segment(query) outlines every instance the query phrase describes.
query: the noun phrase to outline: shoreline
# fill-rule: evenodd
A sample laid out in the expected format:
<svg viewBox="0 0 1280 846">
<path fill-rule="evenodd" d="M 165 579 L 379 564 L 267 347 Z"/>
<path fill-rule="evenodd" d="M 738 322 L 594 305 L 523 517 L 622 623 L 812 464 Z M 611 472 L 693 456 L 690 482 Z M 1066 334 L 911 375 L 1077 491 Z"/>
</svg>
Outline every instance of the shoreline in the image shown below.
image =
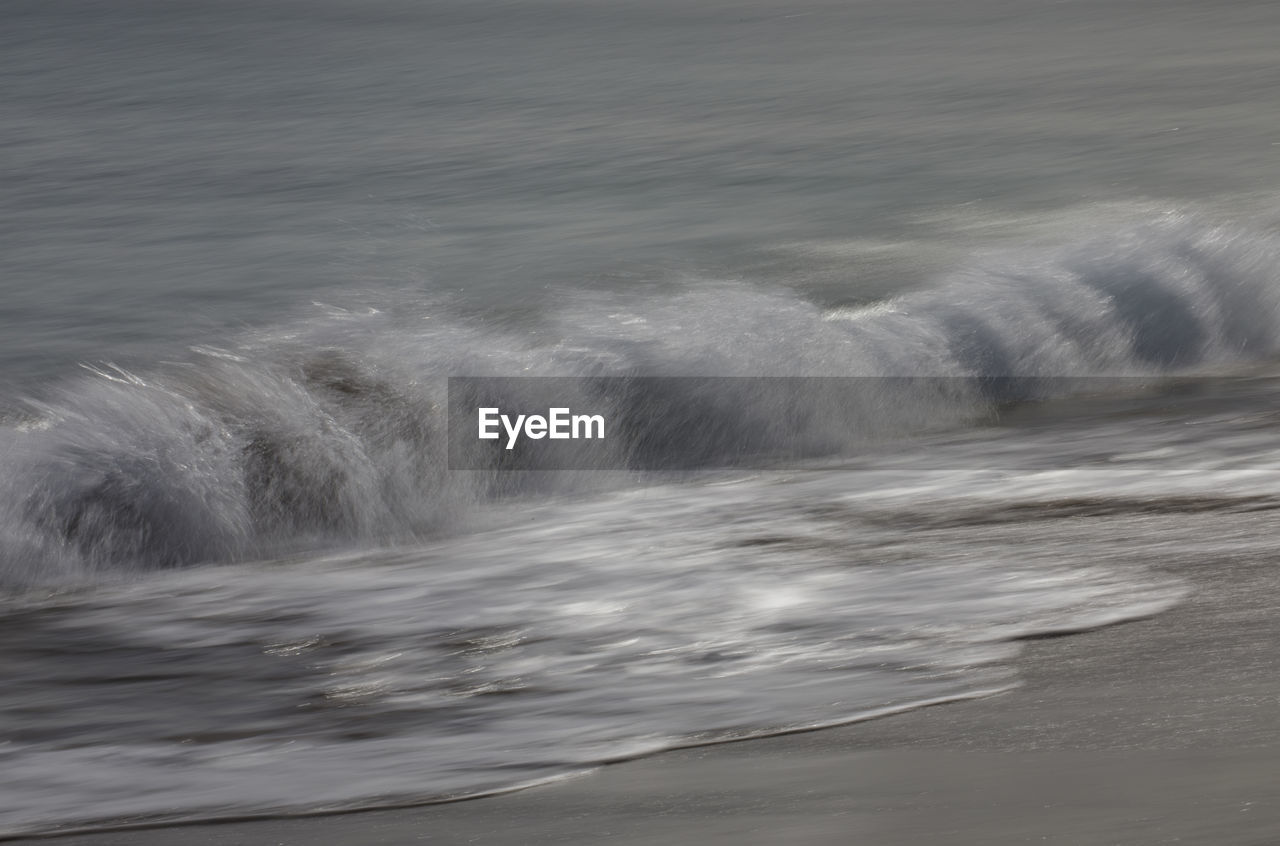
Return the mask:
<svg viewBox="0 0 1280 846">
<path fill-rule="evenodd" d="M 583 775 L 512 792 L 438 804 L 303 817 L 224 821 L 18 838 L 6 842 L 101 846 L 120 844 L 302 844 L 320 842 L 366 846 L 418 843 L 645 843 L 649 842 L 879 844 L 1060 842 L 1074 844 L 1198 842 L 1262 846 L 1280 835 L 1280 659 L 1280 615 L 1274 614 L 1280 572 L 1264 553 L 1251 552 L 1162 568 L 1187 580 L 1193 590 L 1180 604 L 1156 616 L 1082 633 L 1027 640 L 1015 660 L 1021 687 L 992 697 L 936 705 L 831 728 L 676 750 L 601 767 Z"/>
</svg>

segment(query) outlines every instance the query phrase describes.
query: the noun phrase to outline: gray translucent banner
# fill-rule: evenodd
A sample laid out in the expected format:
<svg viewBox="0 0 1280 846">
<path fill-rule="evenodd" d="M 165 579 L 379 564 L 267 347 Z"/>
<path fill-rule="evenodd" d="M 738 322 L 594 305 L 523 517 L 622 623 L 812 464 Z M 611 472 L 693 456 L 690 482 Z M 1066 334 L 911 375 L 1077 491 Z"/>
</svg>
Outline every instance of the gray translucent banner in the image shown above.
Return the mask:
<svg viewBox="0 0 1280 846">
<path fill-rule="evenodd" d="M 721 468 L 781 468 L 828 457 L 856 455 L 879 443 L 971 424 L 1067 398 L 1118 397 L 1194 392 L 1223 380 L 1171 380 L 1142 377 L 1044 378 L 997 377 L 457 377 L 448 379 L 448 445 L 451 470 L 647 470 L 688 471 Z"/>
</svg>

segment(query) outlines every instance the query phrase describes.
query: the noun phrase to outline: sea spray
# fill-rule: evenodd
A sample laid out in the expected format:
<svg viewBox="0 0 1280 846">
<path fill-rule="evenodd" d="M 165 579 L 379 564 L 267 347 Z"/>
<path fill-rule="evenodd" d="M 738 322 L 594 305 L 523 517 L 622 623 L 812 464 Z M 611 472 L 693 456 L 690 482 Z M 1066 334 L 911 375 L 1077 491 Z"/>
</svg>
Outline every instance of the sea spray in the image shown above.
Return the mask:
<svg viewBox="0 0 1280 846">
<path fill-rule="evenodd" d="M 0 430 L 0 580 L 13 585 L 99 570 L 164 568 L 272 554 L 317 543 L 371 545 L 409 541 L 442 532 L 475 502 L 532 490 L 572 490 L 578 480 L 513 474 L 500 461 L 467 473 L 449 472 L 446 377 L 705 377 L 695 390 L 674 380 L 636 381 L 658 389 L 583 398 L 592 412 L 621 421 L 647 417 L 702 437 L 627 440 L 625 425 L 607 447 L 629 455 L 659 448 L 663 468 L 731 465 L 749 443 L 755 453 L 790 445 L 799 428 L 811 443 L 807 454 L 840 454 L 871 439 L 934 430 L 982 417 L 996 404 L 1040 398 L 1062 377 L 1157 374 L 1270 357 L 1280 342 L 1280 289 L 1275 280 L 1280 247 L 1272 236 L 1172 215 L 1104 239 L 1049 252 L 1012 253 L 943 277 L 933 287 L 859 309 L 825 309 L 785 292 L 710 281 L 663 299 L 581 296 L 550 317 L 553 327 L 532 337 L 435 312 L 422 315 L 330 310 L 323 316 L 245 335 L 226 349 L 197 346 L 187 360 L 134 372 L 102 365 L 50 392 L 21 423 Z M 823 391 L 761 390 L 760 377 L 947 377 L 921 388 L 851 404 Z M 488 397 L 494 407 L 525 401 L 512 378 L 506 396 Z M 602 455 L 600 467 L 616 466 L 617 452 Z"/>
</svg>

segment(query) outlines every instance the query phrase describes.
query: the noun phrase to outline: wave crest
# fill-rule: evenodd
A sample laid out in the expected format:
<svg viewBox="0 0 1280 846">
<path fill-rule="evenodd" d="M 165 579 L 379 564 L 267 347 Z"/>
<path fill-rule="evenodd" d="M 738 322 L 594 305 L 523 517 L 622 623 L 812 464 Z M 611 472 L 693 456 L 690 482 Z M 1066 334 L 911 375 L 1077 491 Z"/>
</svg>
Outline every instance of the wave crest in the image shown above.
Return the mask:
<svg viewBox="0 0 1280 846">
<path fill-rule="evenodd" d="M 737 435 L 689 441 L 690 460 L 715 463 L 717 446 L 729 460 L 741 435 L 769 444 L 768 414 L 798 409 L 833 449 L 869 433 L 955 424 L 999 402 L 1030 398 L 1001 394 L 1002 379 L 1152 374 L 1273 357 L 1280 342 L 1279 242 L 1269 236 L 1174 216 L 1105 239 L 1048 253 L 1010 255 L 956 272 L 932 287 L 866 308 L 827 310 L 786 293 L 709 282 L 664 299 L 568 297 L 548 327 L 532 334 L 498 330 L 439 315 L 328 311 L 323 317 L 242 338 L 232 351 L 201 347 L 190 360 L 140 375 L 103 367 L 64 385 L 26 420 L 0 431 L 0 581 L 25 583 L 96 570 L 153 569 L 262 555 L 318 541 L 387 542 L 438 531 L 479 499 L 566 481 L 447 470 L 444 378 L 451 376 L 959 376 L 952 387 L 911 397 L 911 406 L 832 407 L 824 397 L 759 396 L 759 382 L 717 382 L 719 395 L 627 397 L 625 411 L 655 413 L 681 399 L 693 401 L 697 427 Z"/>
</svg>

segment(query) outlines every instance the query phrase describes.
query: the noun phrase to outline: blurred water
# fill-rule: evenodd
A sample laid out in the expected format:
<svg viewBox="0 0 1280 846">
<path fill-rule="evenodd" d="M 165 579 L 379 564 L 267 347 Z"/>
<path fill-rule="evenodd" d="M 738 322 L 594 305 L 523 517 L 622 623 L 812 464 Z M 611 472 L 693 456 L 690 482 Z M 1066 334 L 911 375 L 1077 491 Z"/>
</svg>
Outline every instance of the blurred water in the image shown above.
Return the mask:
<svg viewBox="0 0 1280 846">
<path fill-rule="evenodd" d="M 1280 313 L 1275 230 L 1280 7 L 1272 3 L 1038 0 L 799 2 L 272 0 L 265 2 L 9 0 L 0 18 L 0 633 L 0 834 L 115 822 L 359 807 L 496 790 L 661 748 L 818 725 L 1006 687 L 1013 637 L 1108 623 L 1165 608 L 1183 589 L 1154 570 L 1162 559 L 1230 548 L 1270 551 L 1279 492 L 1271 437 Z M 537 477 L 450 472 L 442 456 L 442 389 L 448 375 L 954 376 L 952 390 L 839 416 L 823 396 L 805 408 L 839 448 L 873 433 L 916 437 L 799 471 L 671 479 L 592 473 Z M 984 376 L 1081 377 L 1141 375 L 1134 387 L 1013 409 L 992 404 Z M 723 387 L 705 400 L 710 426 L 788 401 Z M 1191 371 L 1190 392 L 1164 392 L 1154 377 Z"/>
<path fill-rule="evenodd" d="M 620 290 L 679 284 L 686 275 L 757 276 L 831 302 L 860 301 L 925 280 L 975 249 L 1023 237 L 1037 215 L 1100 204 L 1217 200 L 1226 195 L 1267 192 L 1277 150 L 1273 121 L 1280 89 L 1270 35 L 1276 12 L 1270 3 L 1069 2 L 697 2 L 118 2 L 6 2 L 0 40 L 2 172 L 0 274 L 5 297 L 0 353 L 5 380 L 27 390 L 83 359 L 143 360 L 229 327 L 275 321 L 317 298 L 338 303 L 440 292 L 521 318 L 555 306 L 559 289 L 583 286 Z M 1072 227 L 1057 219 L 1054 237 L 1069 240 Z"/>
</svg>

